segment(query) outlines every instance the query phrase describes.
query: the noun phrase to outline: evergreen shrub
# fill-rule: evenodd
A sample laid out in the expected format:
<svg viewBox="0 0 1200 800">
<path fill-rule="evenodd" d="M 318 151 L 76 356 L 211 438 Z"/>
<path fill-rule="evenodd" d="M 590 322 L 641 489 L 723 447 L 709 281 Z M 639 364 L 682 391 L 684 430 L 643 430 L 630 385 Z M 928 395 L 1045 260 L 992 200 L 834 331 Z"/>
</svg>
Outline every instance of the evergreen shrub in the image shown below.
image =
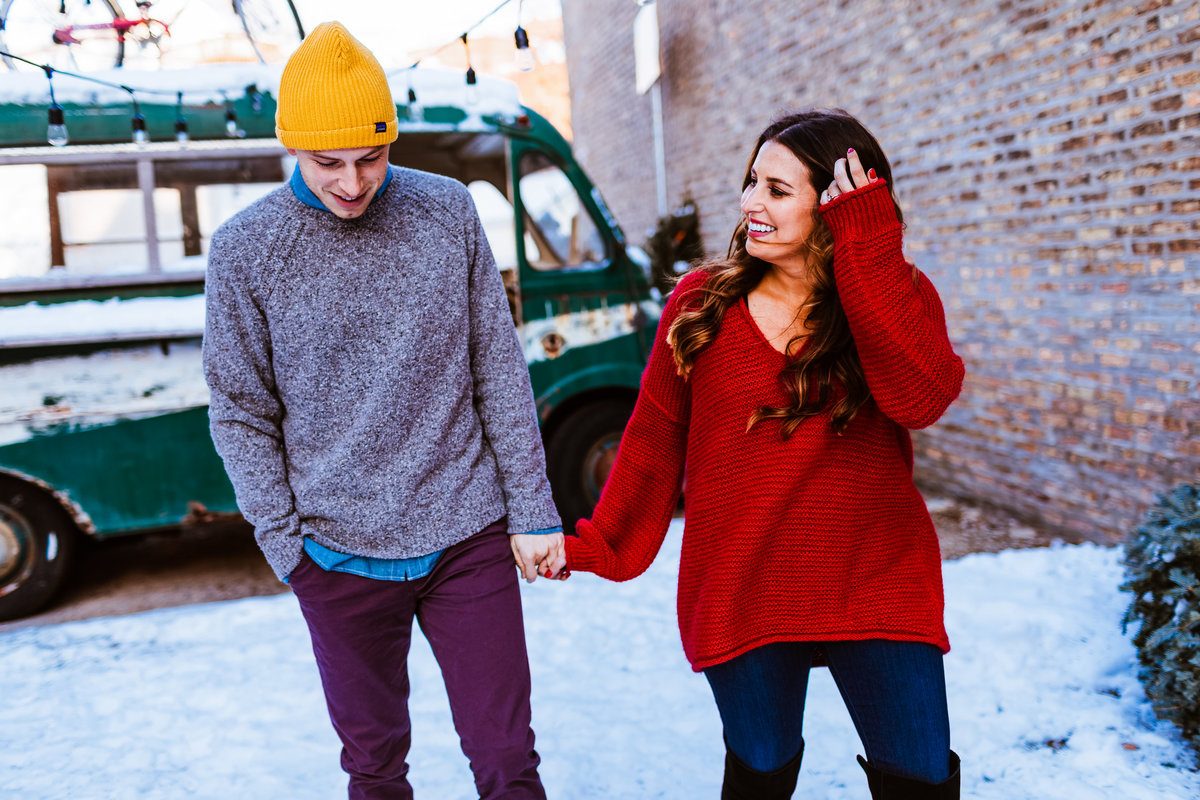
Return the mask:
<svg viewBox="0 0 1200 800">
<path fill-rule="evenodd" d="M 651 260 L 651 282 L 666 294 L 673 288 L 677 278 L 687 270 L 691 263 L 704 257 L 705 253 L 700 233 L 700 220 L 695 202 L 685 197 L 684 204 L 667 215 L 658 219 L 657 226 L 650 235 L 645 248 Z"/>
<path fill-rule="evenodd" d="M 1138 623 L 1139 628 L 1133 639 L 1140 661 L 1139 677 L 1158 717 L 1172 720 L 1195 745 L 1200 738 L 1200 485 L 1182 483 L 1168 494 L 1162 495 L 1127 541 L 1124 560 L 1126 581 L 1121 588 L 1134 594 L 1123 624 Z"/>
</svg>

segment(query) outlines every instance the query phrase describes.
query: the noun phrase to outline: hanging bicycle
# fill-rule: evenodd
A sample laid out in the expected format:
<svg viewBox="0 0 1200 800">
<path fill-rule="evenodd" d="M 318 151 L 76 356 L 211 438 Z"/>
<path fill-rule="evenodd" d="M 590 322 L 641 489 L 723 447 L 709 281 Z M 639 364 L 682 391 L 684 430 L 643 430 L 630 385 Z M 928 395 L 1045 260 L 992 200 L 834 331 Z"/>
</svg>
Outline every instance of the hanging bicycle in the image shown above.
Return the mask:
<svg viewBox="0 0 1200 800">
<path fill-rule="evenodd" d="M 237 34 L 248 42 L 255 59 L 262 63 L 285 56 L 304 38 L 304 30 L 293 0 L 142 0 L 136 3 L 136 13 L 127 15 L 117 0 L 0 0 L 0 50 L 64 70 L 90 71 L 158 60 L 175 37 L 194 33 L 217 40 L 229 37 L 232 32 L 224 22 L 238 20 Z M 30 68 L 6 56 L 0 56 L 10 70 Z M 203 13 L 216 7 L 232 10 L 233 15 Z"/>
</svg>

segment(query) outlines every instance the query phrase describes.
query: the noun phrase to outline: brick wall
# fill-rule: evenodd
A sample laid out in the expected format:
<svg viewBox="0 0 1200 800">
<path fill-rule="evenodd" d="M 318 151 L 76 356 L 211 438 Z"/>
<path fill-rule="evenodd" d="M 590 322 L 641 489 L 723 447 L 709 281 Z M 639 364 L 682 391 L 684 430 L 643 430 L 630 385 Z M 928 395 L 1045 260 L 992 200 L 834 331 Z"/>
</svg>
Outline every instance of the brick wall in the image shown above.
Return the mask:
<svg viewBox="0 0 1200 800">
<path fill-rule="evenodd" d="M 841 106 L 865 121 L 889 153 L 907 223 L 906 248 L 943 294 L 952 339 L 969 367 L 964 393 L 938 425 L 917 435 L 919 481 L 941 491 L 992 503 L 1064 532 L 1102 540 L 1123 535 L 1158 493 L 1184 480 L 1200 481 L 1200 191 L 1200 3 L 1159 0 L 1011 0 L 861 0 L 819 4 L 777 0 L 659 0 L 668 196 L 673 205 L 689 194 L 699 206 L 707 249 L 723 253 L 736 218 L 739 184 L 756 135 L 779 111 L 810 106 Z M 631 0 L 566 1 L 563 9 L 577 153 L 636 243 L 655 222 L 654 171 L 648 98 L 634 95 Z"/>
<path fill-rule="evenodd" d="M 637 7 L 631 2 L 567 0 L 563 4 L 563 33 L 567 54 L 574 153 L 587 172 L 597 181 L 606 200 L 634 243 L 643 241 L 646 227 L 654 225 L 656 201 L 649 98 L 635 95 L 632 26 Z"/>
</svg>

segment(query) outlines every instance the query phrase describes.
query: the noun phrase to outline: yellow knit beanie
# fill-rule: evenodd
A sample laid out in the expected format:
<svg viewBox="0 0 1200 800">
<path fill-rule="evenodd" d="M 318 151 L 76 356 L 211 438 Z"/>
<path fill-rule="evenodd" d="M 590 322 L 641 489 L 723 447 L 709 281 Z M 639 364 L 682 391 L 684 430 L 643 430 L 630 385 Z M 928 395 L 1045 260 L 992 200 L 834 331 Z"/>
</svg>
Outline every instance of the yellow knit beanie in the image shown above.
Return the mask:
<svg viewBox="0 0 1200 800">
<path fill-rule="evenodd" d="M 352 36 L 340 22 L 326 22 L 314 29 L 288 60 L 281 77 L 276 116 L 276 136 L 285 147 L 304 150 L 319 150 L 368 147 L 390 143 L 398 138 L 397 111 L 384 71 L 372 53 Z"/>
</svg>

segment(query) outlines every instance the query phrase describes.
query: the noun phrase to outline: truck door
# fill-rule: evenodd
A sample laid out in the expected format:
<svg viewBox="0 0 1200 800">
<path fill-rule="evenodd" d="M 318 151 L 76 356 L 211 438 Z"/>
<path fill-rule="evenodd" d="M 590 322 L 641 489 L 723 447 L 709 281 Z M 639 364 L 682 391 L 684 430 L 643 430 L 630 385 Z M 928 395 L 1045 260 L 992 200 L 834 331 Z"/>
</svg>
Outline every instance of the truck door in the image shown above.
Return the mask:
<svg viewBox="0 0 1200 800">
<path fill-rule="evenodd" d="M 590 515 L 614 461 L 620 437 L 632 409 L 647 353 L 646 287 L 627 258 L 621 234 L 595 197 L 579 167 L 533 142 L 513 140 L 511 158 L 521 315 L 520 333 L 543 426 L 549 475 L 564 522 L 570 528 L 578 518 Z"/>
</svg>

